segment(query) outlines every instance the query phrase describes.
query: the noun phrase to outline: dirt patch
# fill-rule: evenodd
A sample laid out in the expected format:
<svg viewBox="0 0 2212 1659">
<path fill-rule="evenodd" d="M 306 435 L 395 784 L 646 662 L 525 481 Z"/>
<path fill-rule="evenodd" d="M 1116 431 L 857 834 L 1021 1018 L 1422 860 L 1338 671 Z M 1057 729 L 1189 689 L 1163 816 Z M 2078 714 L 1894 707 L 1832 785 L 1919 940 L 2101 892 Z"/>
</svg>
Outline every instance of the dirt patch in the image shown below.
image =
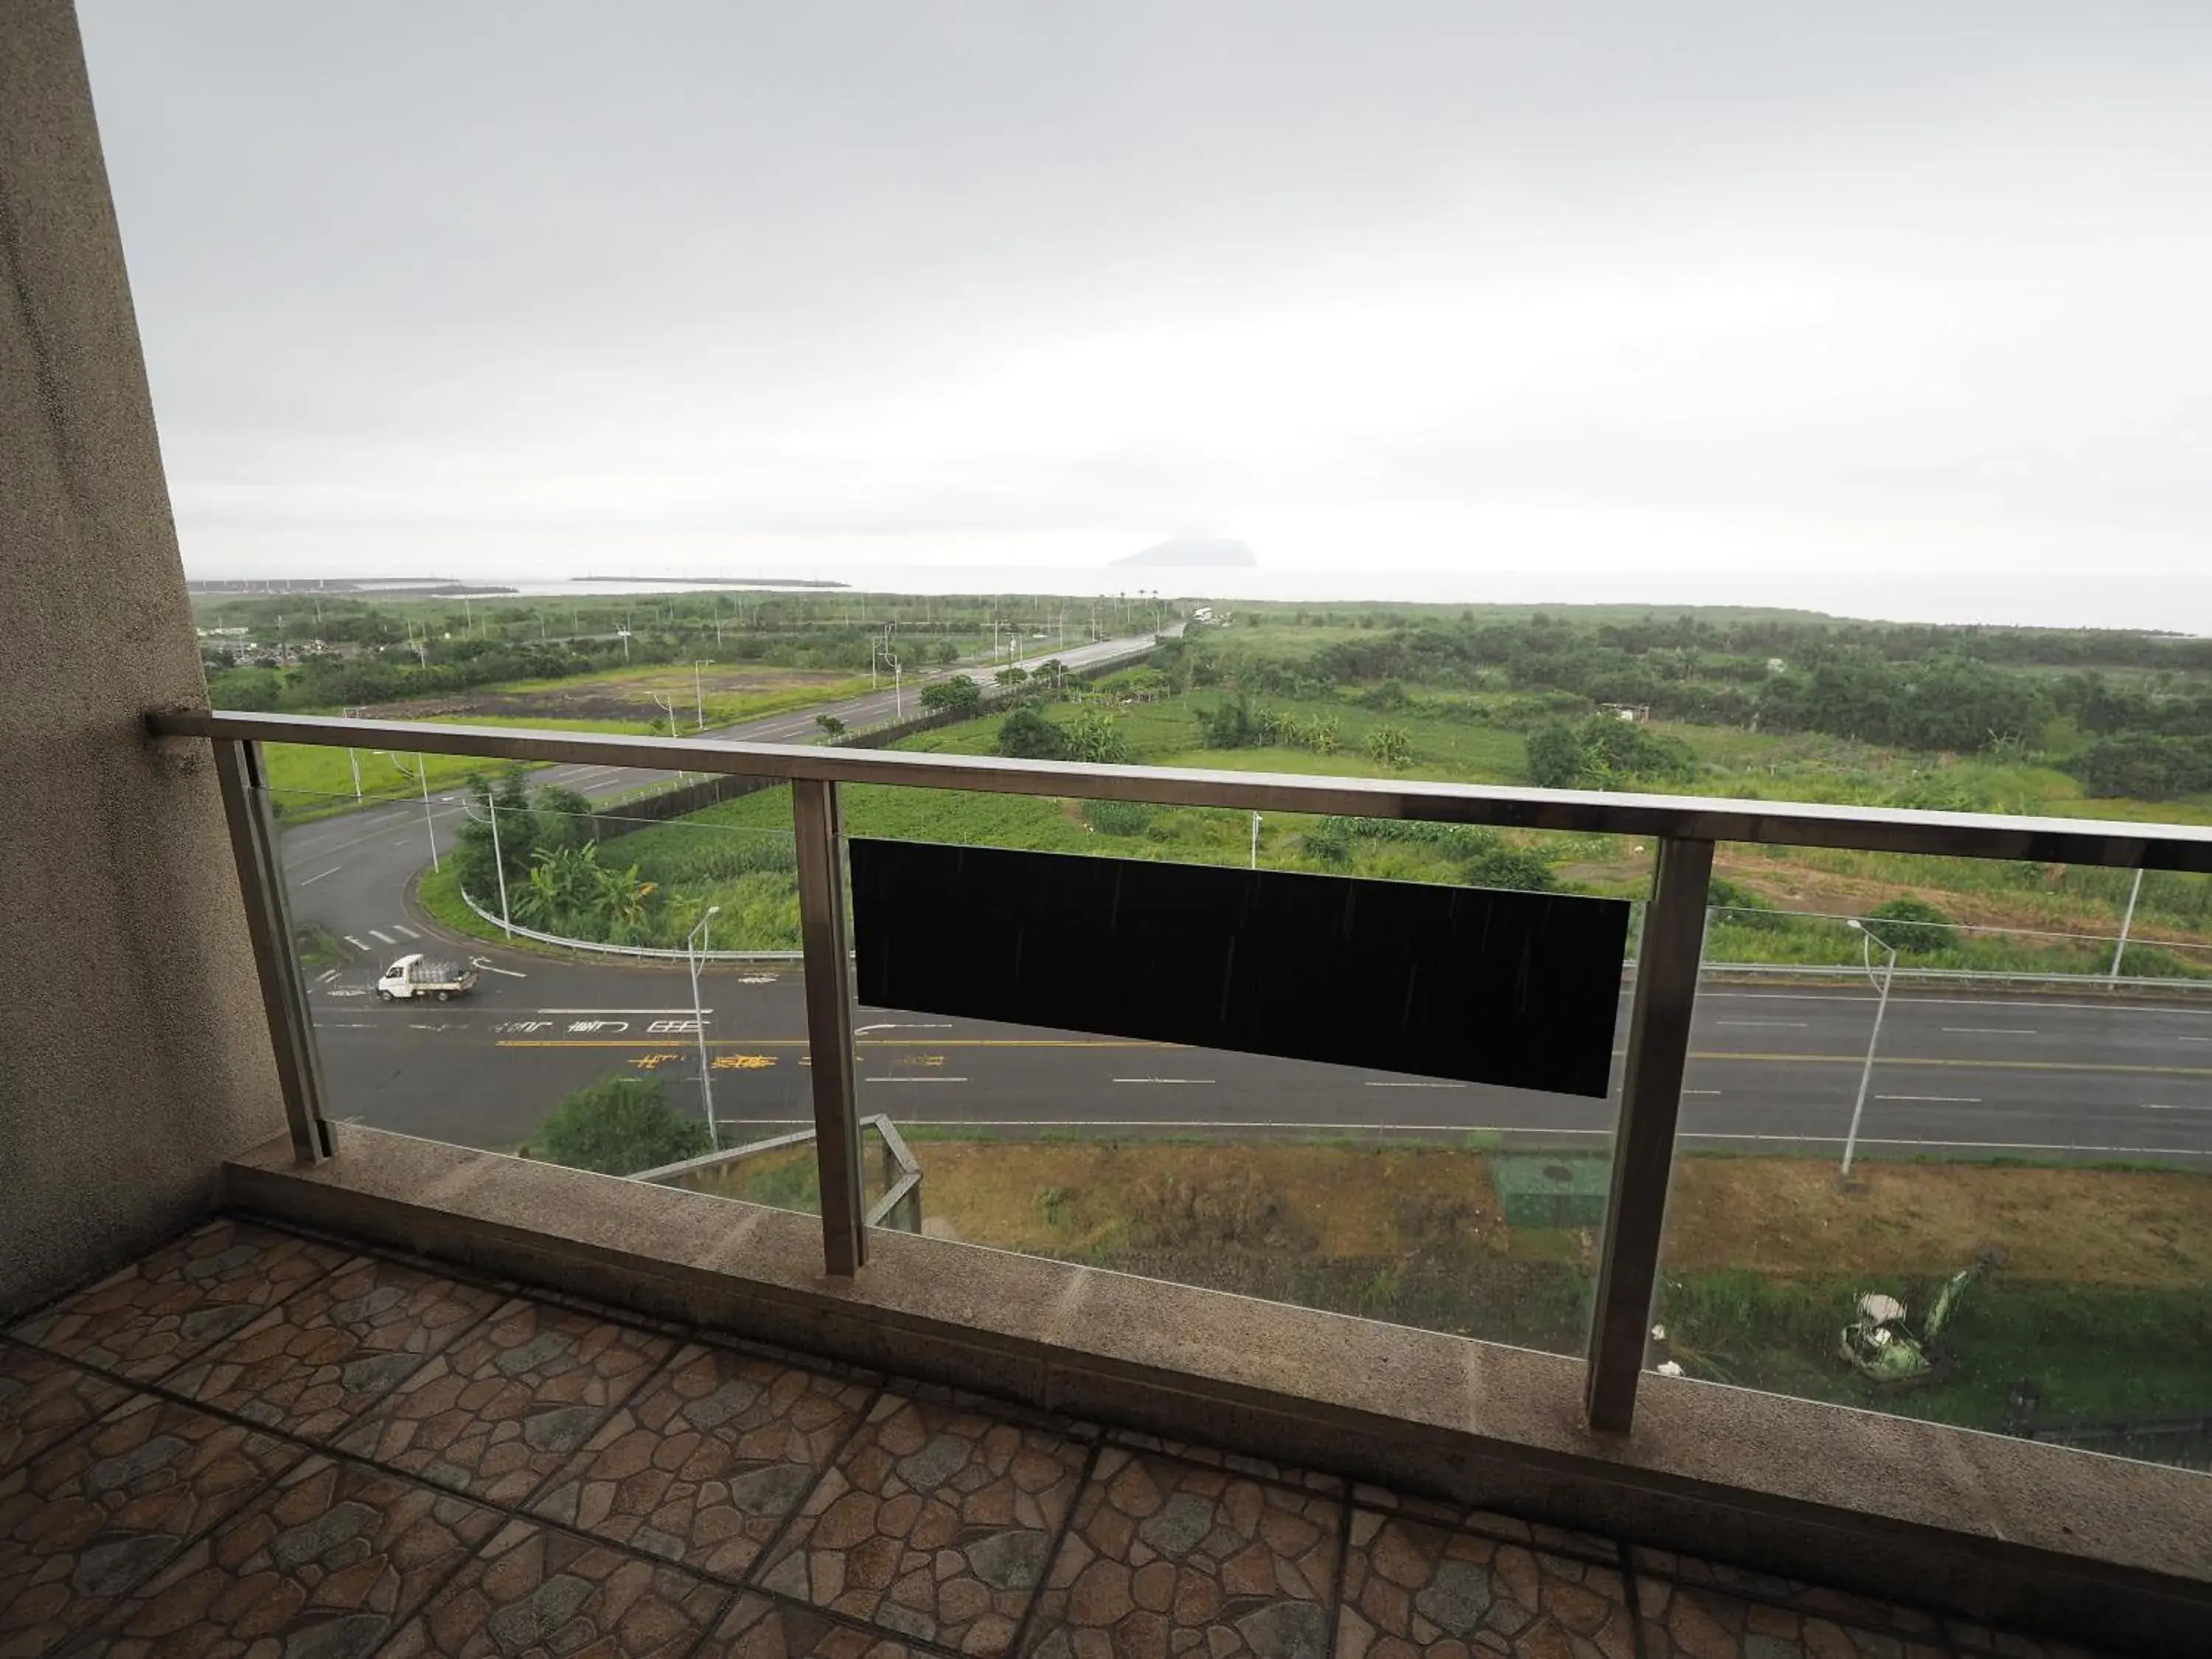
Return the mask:
<svg viewBox="0 0 2212 1659">
<path fill-rule="evenodd" d="M 998 1248 L 1084 1260 L 1158 1251 L 1290 1251 L 1313 1261 L 1382 1262 L 1473 1254 L 1586 1268 L 1595 1243 L 1584 1233 L 1504 1223 L 1485 1155 L 1456 1149 L 927 1140 L 917 1145 L 931 1231 Z M 1821 1279 L 1841 1272 L 1909 1276 L 1967 1262 L 1991 1246 L 2003 1252 L 2009 1279 L 2184 1290 L 2212 1277 L 2212 1178 L 2189 1174 L 1981 1165 L 1867 1164 L 1854 1190 L 1842 1192 L 1825 1160 L 1689 1158 L 1680 1167 L 1669 1209 L 1667 1267 L 1685 1274 L 1745 1269 L 1782 1279 Z"/>
<path fill-rule="evenodd" d="M 849 682 L 849 674 L 756 665 L 716 665 L 703 672 L 696 688 L 689 668 L 647 674 L 580 677 L 557 684 L 511 691 L 492 690 L 375 705 L 364 711 L 369 717 L 383 719 L 458 719 L 475 715 L 605 720 L 651 719 L 659 713 L 654 694 L 672 700 L 681 711 L 690 708 L 700 690 L 709 699 L 744 697 L 842 685 Z"/>
<path fill-rule="evenodd" d="M 1783 1279 L 1816 1279 L 1845 1270 L 1906 1276 L 1963 1267 L 1991 1247 L 2002 1252 L 2008 1280 L 2179 1289 L 2199 1287 L 2212 1273 L 2212 1178 L 2189 1174 L 2012 1166 L 1871 1164 L 1859 1166 L 1854 1191 L 1838 1191 L 1833 1166 L 1823 1161 L 1690 1158 L 1680 1164 L 1669 1206 L 1666 1259 L 1669 1272 L 1696 1273 L 1746 1269 Z"/>
</svg>

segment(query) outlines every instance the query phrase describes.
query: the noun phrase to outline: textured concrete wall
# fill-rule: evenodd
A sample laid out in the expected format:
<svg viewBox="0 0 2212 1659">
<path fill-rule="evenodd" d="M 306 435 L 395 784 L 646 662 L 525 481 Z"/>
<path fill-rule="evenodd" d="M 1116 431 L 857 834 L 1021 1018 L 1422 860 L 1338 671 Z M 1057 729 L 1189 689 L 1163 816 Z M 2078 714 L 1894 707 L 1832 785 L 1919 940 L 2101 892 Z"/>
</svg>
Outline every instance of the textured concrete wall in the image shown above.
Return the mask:
<svg viewBox="0 0 2212 1659">
<path fill-rule="evenodd" d="M 139 716 L 153 707 L 204 704 L 204 694 L 132 308 L 74 13 L 67 0 L 9 0 L 0 7 L 0 588 L 7 625 L 0 660 L 0 1315 L 129 1257 L 213 1203 L 223 1158 L 283 1130 L 283 1114 L 212 768 L 202 744 L 159 754 L 139 736 Z"/>
</svg>

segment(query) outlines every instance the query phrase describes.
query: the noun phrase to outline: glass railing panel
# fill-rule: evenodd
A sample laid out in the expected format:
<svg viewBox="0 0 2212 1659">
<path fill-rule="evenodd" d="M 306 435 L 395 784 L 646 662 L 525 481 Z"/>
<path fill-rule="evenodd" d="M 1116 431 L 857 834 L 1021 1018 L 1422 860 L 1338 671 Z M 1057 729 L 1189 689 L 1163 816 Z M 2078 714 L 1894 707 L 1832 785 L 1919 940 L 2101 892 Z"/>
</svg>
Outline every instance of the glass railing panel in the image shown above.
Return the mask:
<svg viewBox="0 0 2212 1659">
<path fill-rule="evenodd" d="M 1707 942 L 1650 1358 L 1694 1376 L 2201 1468 L 2212 1467 L 2212 974 L 2206 973 L 2212 880 L 2154 873 L 2142 884 L 2121 955 L 2129 874 L 2087 884 L 2043 866 L 1954 868 L 1961 860 L 1887 859 L 1881 885 L 1759 849 L 1729 849 Z"/>
<path fill-rule="evenodd" d="M 283 786 L 285 772 L 271 763 L 279 851 L 331 1118 L 628 1176 L 787 1134 L 812 1124 L 787 790 L 752 793 L 757 780 L 680 777 L 580 764 L 511 769 L 428 759 L 362 752 L 361 764 L 411 773 L 413 795 L 382 801 Z M 808 1208 L 804 1184 L 769 1176 L 780 1164 L 764 1158 L 743 1183 L 754 1200 Z M 693 1173 L 676 1183 L 714 1185 Z"/>
<path fill-rule="evenodd" d="M 1618 1052 L 1610 1095 L 1589 1098 L 1477 1084 L 1377 1066 L 1334 1065 L 1065 1026 L 1026 1025 L 924 1009 L 862 1006 L 855 1016 L 861 1110 L 890 1115 L 921 1168 L 920 1226 L 924 1234 L 1345 1313 L 1575 1354 L 1584 1348 L 1618 1103 Z M 1519 836 L 1386 822 L 1103 802 L 850 787 L 843 793 L 848 836 L 1381 880 L 1643 896 L 1650 860 L 1641 845 L 1596 837 Z M 979 923 L 945 929 L 943 973 L 973 975 L 984 955 L 1034 948 Z M 1024 957 L 1022 971 L 1080 978 L 1086 963 Z"/>
</svg>

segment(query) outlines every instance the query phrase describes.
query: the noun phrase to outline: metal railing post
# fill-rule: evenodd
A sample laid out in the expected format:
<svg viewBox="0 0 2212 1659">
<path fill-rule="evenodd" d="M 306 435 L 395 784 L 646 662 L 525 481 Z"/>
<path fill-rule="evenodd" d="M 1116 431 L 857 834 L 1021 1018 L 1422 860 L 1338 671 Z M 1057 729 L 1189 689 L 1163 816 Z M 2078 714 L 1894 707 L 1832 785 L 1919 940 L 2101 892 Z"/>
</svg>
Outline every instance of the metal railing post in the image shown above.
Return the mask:
<svg viewBox="0 0 2212 1659">
<path fill-rule="evenodd" d="M 1656 1282 L 1657 1263 L 1700 961 L 1714 843 L 1707 840 L 1671 837 L 1662 840 L 1638 963 L 1607 1220 L 1595 1297 L 1586 1383 L 1587 1415 L 1592 1429 L 1626 1433 L 1632 1422 Z"/>
<path fill-rule="evenodd" d="M 811 1068 L 826 1272 L 832 1275 L 852 1276 L 866 1260 L 866 1233 L 853 1029 L 853 992 L 847 933 L 843 848 L 837 786 L 825 780 L 799 778 L 793 780 L 793 807 Z"/>
<path fill-rule="evenodd" d="M 323 1114 L 324 1091 L 307 1000 L 294 953 L 291 921 L 264 781 L 265 776 L 258 743 L 216 738 L 212 743 L 219 787 L 226 816 L 295 1155 L 301 1164 L 319 1163 L 334 1152 L 330 1124 Z"/>
</svg>

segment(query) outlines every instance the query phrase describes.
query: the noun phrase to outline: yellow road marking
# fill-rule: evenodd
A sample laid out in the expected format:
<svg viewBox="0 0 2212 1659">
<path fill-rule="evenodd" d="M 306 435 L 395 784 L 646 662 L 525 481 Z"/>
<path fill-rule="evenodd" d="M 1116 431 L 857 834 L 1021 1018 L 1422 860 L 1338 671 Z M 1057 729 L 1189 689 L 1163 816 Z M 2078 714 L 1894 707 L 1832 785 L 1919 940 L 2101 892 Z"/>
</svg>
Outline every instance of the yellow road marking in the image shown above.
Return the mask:
<svg viewBox="0 0 2212 1659">
<path fill-rule="evenodd" d="M 1113 1039 L 1042 1039 L 921 1041 L 862 1039 L 857 1048 L 895 1047 L 964 1048 L 1036 1048 L 1173 1049 L 1186 1046 L 1170 1042 Z M 660 1048 L 666 1039 L 499 1039 L 494 1046 L 523 1048 Z M 711 1041 L 709 1047 L 728 1048 L 805 1047 L 808 1039 L 745 1038 Z"/>
<path fill-rule="evenodd" d="M 2033 1060 L 1996 1060 L 1878 1055 L 1876 1063 L 1890 1066 L 2083 1073 L 2212 1078 L 2212 1067 L 2167 1066 L 2115 1062 L 2075 1062 Z M 1178 1049 L 1188 1046 L 1171 1042 L 1121 1039 L 869 1039 L 859 1041 L 858 1048 L 1148 1049 Z M 1688 1057 L 1692 1060 L 1862 1065 L 1865 1054 L 1740 1051 L 1694 1051 Z M 497 1040 L 495 1047 L 530 1048 L 665 1048 L 665 1039 L 553 1039 L 512 1038 Z M 747 1038 L 710 1042 L 710 1048 L 805 1048 L 808 1039 Z M 904 1063 L 933 1064 L 926 1060 Z"/>
</svg>

